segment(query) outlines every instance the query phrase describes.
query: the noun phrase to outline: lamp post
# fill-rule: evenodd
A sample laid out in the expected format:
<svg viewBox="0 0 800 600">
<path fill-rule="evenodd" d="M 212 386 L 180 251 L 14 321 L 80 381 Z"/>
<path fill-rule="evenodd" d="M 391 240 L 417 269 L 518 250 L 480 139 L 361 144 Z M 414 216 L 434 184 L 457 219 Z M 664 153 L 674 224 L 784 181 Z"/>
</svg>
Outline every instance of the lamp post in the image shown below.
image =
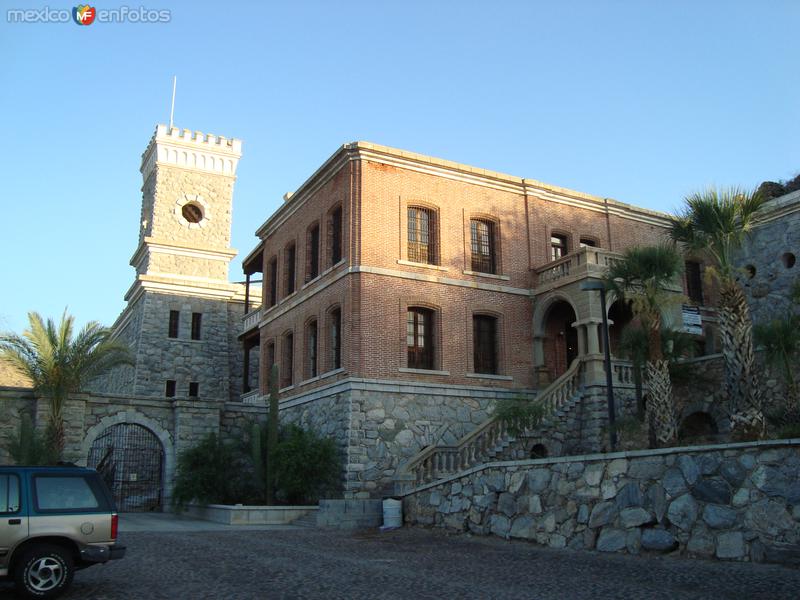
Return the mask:
<svg viewBox="0 0 800 600">
<path fill-rule="evenodd" d="M 607 398 L 610 439 L 611 450 L 615 451 L 617 443 L 617 434 L 615 428 L 615 403 L 612 378 L 609 333 L 606 305 L 606 286 L 602 281 L 589 279 L 581 284 L 581 290 L 586 291 L 599 291 L 600 295 L 603 327 L 603 333 Z"/>
</svg>

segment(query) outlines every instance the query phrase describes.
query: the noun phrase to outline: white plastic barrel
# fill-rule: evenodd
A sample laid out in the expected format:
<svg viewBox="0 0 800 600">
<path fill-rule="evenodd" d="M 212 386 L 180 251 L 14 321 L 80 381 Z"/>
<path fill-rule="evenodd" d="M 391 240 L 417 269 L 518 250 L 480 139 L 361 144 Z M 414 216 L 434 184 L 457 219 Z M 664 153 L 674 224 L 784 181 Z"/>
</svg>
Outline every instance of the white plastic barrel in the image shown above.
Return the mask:
<svg viewBox="0 0 800 600">
<path fill-rule="evenodd" d="M 402 526 L 402 501 L 390 498 L 383 500 L 383 516 L 384 528 L 393 528 Z"/>
</svg>

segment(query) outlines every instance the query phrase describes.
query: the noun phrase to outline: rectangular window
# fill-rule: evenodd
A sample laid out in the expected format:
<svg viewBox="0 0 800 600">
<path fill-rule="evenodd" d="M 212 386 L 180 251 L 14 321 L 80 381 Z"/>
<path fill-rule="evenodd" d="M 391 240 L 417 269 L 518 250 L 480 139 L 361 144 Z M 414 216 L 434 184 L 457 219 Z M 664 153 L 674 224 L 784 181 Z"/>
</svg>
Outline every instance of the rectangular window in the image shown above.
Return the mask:
<svg viewBox="0 0 800 600">
<path fill-rule="evenodd" d="M 497 374 L 498 370 L 497 349 L 497 322 L 496 318 L 486 315 L 473 315 L 473 347 L 474 373 Z"/>
<path fill-rule="evenodd" d="M 341 368 L 341 310 L 337 308 L 331 312 L 331 338 L 332 360 L 332 369 L 337 369 Z"/>
<path fill-rule="evenodd" d="M 492 274 L 496 273 L 495 245 L 495 224 L 491 221 L 479 219 L 474 219 L 470 221 L 471 236 L 471 249 L 472 255 L 471 266 L 473 271 Z"/>
<path fill-rule="evenodd" d="M 277 302 L 278 272 L 277 257 L 273 257 L 268 264 L 268 290 L 267 299 L 269 307 L 275 306 Z"/>
<path fill-rule="evenodd" d="M 189 385 L 189 391 L 188 396 L 190 397 L 197 398 L 199 395 L 199 383 L 197 382 L 190 382 Z"/>
<path fill-rule="evenodd" d="M 319 225 L 315 225 L 308 231 L 308 247 L 307 254 L 308 256 L 306 282 L 312 280 L 319 275 L 319 248 L 320 232 Z"/>
<path fill-rule="evenodd" d="M 167 380 L 165 386 L 165 397 L 175 397 L 176 393 L 176 380 Z"/>
<path fill-rule="evenodd" d="M 425 369 L 430 370 L 434 368 L 434 352 L 432 340 L 433 311 L 422 308 L 409 308 L 407 315 L 407 334 L 408 368 Z"/>
<path fill-rule="evenodd" d="M 10 474 L 8 475 L 0 475 L 0 513 L 8 514 L 18 512 L 20 508 L 20 492 L 19 479 L 17 475 Z"/>
<path fill-rule="evenodd" d="M 318 373 L 317 348 L 318 341 L 317 330 L 317 322 L 313 321 L 308 325 L 307 340 L 308 368 L 308 377 L 311 378 L 316 377 Z"/>
<path fill-rule="evenodd" d="M 283 344 L 283 364 L 281 367 L 281 389 L 293 385 L 293 358 L 294 354 L 293 341 L 293 334 L 289 333 L 284 337 Z"/>
<path fill-rule="evenodd" d="M 80 512 L 100 508 L 101 504 L 95 492 L 86 477 L 80 476 L 46 476 L 35 476 L 33 479 L 36 510 L 47 511 L 63 510 Z"/>
<path fill-rule="evenodd" d="M 284 266 L 285 264 L 285 288 L 287 296 L 295 292 L 296 249 L 295 244 L 291 244 L 285 248 Z"/>
<path fill-rule="evenodd" d="M 169 314 L 169 319 L 168 338 L 178 338 L 179 332 L 179 317 L 180 313 L 176 310 L 171 310 Z"/>
<path fill-rule="evenodd" d="M 693 261 L 685 261 L 685 271 L 687 291 L 687 295 L 692 302 L 698 305 L 703 305 L 704 301 L 703 294 L 702 277 L 701 266 L 699 262 Z"/>
<path fill-rule="evenodd" d="M 551 260 L 557 260 L 568 254 L 567 240 L 566 236 L 560 235 L 551 235 Z"/>
<path fill-rule="evenodd" d="M 579 242 L 579 244 L 581 248 L 590 247 L 597 247 L 597 242 L 594 240 L 587 238 L 581 238 Z"/>
<path fill-rule="evenodd" d="M 330 222 L 331 228 L 331 264 L 334 265 L 341 261 L 342 257 L 342 241 L 343 237 L 342 232 L 342 207 L 338 206 L 331 214 Z"/>
<path fill-rule="evenodd" d="M 416 207 L 408 207 L 408 261 L 430 264 L 438 264 L 435 250 L 436 244 L 436 227 L 434 214 L 432 210 Z"/>
<path fill-rule="evenodd" d="M 201 340 L 202 313 L 192 312 L 191 337 L 192 340 Z"/>
</svg>

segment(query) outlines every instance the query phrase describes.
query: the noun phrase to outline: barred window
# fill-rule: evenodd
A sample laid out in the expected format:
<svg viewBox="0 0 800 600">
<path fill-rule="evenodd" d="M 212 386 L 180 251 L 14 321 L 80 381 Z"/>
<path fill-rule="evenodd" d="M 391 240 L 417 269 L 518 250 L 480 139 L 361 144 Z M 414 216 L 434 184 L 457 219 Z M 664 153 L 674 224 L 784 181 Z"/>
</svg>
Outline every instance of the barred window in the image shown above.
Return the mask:
<svg viewBox="0 0 800 600">
<path fill-rule="evenodd" d="M 430 264 L 437 264 L 436 247 L 436 231 L 435 214 L 432 210 L 419 207 L 408 207 L 408 261 Z"/>
<path fill-rule="evenodd" d="M 337 308 L 330 312 L 330 326 L 331 348 L 331 366 L 333 370 L 341 368 L 341 324 L 341 309 Z"/>
<path fill-rule="evenodd" d="M 312 280 L 318 276 L 319 272 L 319 251 L 320 229 L 318 224 L 314 224 L 308 231 L 307 250 L 306 277 L 306 281 Z"/>
<path fill-rule="evenodd" d="M 268 264 L 268 291 L 267 295 L 268 303 L 268 307 L 272 307 L 277 303 L 278 269 L 277 257 L 272 257 Z"/>
<path fill-rule="evenodd" d="M 433 326 L 433 311 L 428 309 L 415 307 L 408 309 L 407 318 L 407 333 L 408 367 L 419 369 L 434 369 Z"/>
<path fill-rule="evenodd" d="M 317 321 L 311 321 L 307 327 L 307 336 L 306 340 L 307 346 L 307 377 L 310 378 L 316 377 L 318 373 L 318 361 L 317 348 L 318 344 L 317 325 Z"/>
<path fill-rule="evenodd" d="M 283 363 L 280 367 L 280 380 L 281 382 L 280 387 L 284 388 L 293 385 L 293 360 L 294 356 L 293 335 L 292 333 L 287 333 L 283 339 Z"/>
<path fill-rule="evenodd" d="M 491 221 L 482 219 L 473 219 L 470 221 L 471 237 L 471 251 L 472 255 L 471 266 L 473 271 L 478 272 L 496 274 L 495 227 L 495 223 Z"/>
<path fill-rule="evenodd" d="M 494 374 L 498 374 L 498 369 L 497 318 L 486 315 L 473 315 L 473 347 L 474 373 Z"/>
<path fill-rule="evenodd" d="M 296 247 L 294 243 L 289 244 L 284 251 L 285 288 L 285 293 L 287 296 L 295 292 L 296 251 Z"/>
<path fill-rule="evenodd" d="M 342 207 L 338 206 L 330 213 L 329 228 L 331 243 L 331 265 L 337 264 L 342 258 Z"/>
</svg>

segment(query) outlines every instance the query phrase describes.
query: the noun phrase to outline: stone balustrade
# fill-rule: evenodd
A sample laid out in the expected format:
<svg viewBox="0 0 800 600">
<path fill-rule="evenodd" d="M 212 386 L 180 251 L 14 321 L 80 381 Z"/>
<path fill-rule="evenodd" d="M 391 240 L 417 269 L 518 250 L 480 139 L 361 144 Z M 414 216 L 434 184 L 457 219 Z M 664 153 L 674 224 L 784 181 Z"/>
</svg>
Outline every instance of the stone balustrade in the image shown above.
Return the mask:
<svg viewBox="0 0 800 600">
<path fill-rule="evenodd" d="M 609 266 L 621 259 L 621 254 L 599 248 L 585 247 L 577 251 L 547 264 L 542 267 L 535 269 L 536 279 L 535 284 L 536 288 L 547 287 L 557 287 L 568 282 L 588 277 L 602 278 Z"/>
</svg>

